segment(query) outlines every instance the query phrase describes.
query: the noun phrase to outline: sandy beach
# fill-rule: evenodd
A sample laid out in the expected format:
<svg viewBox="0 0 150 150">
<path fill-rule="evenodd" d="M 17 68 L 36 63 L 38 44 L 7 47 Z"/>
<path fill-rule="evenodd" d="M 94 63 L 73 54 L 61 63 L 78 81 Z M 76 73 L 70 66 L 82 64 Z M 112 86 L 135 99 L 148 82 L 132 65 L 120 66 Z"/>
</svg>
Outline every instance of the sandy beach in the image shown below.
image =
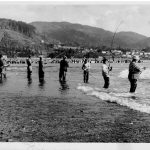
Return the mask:
<svg viewBox="0 0 150 150">
<path fill-rule="evenodd" d="M 120 107 L 117 103 L 112 103 L 95 100 L 85 100 L 83 101 L 75 98 L 67 99 L 63 99 L 48 97 L 22 97 L 21 95 L 17 95 L 11 96 L 7 95 L 7 97 L 1 95 L 0 108 L 0 125 L 0 141 L 5 142 L 57 142 L 117 142 L 150 142 L 150 115 L 132 110 L 125 107 Z"/>
</svg>

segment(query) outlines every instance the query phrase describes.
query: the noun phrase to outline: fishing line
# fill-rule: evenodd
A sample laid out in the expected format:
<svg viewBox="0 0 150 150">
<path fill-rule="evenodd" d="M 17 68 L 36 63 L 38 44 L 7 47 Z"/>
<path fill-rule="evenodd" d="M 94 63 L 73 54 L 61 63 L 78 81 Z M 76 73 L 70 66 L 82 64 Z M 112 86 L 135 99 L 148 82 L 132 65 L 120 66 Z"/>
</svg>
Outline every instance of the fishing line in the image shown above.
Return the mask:
<svg viewBox="0 0 150 150">
<path fill-rule="evenodd" d="M 89 72 L 90 75 L 96 79 L 99 79 L 93 75 L 91 75 L 93 74 Z"/>
<path fill-rule="evenodd" d="M 110 48 L 110 52 L 112 55 L 113 57 L 112 50 L 111 52 L 113 45 L 114 41 L 117 31 L 122 23 L 124 22 L 122 19 L 116 27 L 112 38 Z M 110 68 L 110 54 L 109 57 L 109 62 L 108 60 L 109 64 L 109 68 Z M 107 71 L 109 72 L 111 70 Z"/>
</svg>

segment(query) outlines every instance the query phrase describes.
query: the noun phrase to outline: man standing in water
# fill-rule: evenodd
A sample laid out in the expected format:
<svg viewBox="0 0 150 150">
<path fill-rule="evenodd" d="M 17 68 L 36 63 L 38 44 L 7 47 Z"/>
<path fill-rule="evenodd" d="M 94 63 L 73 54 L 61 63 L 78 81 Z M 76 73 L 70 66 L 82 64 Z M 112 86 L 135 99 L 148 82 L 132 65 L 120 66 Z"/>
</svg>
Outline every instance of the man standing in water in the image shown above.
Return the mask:
<svg viewBox="0 0 150 150">
<path fill-rule="evenodd" d="M 108 61 L 104 56 L 102 62 L 103 63 L 102 68 L 102 75 L 104 79 L 104 84 L 103 88 L 106 88 L 106 90 L 109 86 L 109 71 L 113 70 L 112 69 L 112 67 L 108 67 L 106 63 Z"/>
<path fill-rule="evenodd" d="M 43 67 L 43 63 L 42 56 L 40 56 L 39 65 L 39 81 L 45 80 L 44 79 L 44 74 Z"/>
<path fill-rule="evenodd" d="M 85 59 L 83 65 L 82 64 L 83 75 L 84 83 L 88 83 L 89 77 L 89 76 L 90 62 L 89 64 L 87 60 L 88 59 Z"/>
<path fill-rule="evenodd" d="M 32 73 L 32 64 L 31 57 L 30 54 L 27 60 L 26 59 L 27 65 L 27 77 L 30 78 Z"/>
<path fill-rule="evenodd" d="M 2 78 L 3 73 L 4 63 L 2 59 L 2 54 L 0 54 L 0 77 Z"/>
<path fill-rule="evenodd" d="M 60 61 L 60 65 L 59 76 L 59 81 L 66 81 L 66 75 L 67 69 L 69 66 L 68 62 L 66 60 L 67 57 L 65 56 L 62 57 L 64 58 Z"/>
<path fill-rule="evenodd" d="M 130 88 L 130 92 L 133 93 L 135 92 L 137 85 L 137 80 L 139 77 L 139 73 L 140 75 L 141 71 L 140 67 L 138 67 L 136 62 L 139 61 L 139 56 L 133 56 L 131 63 L 129 65 L 129 71 L 128 78 L 130 82 L 130 86 L 131 84 Z"/>
</svg>

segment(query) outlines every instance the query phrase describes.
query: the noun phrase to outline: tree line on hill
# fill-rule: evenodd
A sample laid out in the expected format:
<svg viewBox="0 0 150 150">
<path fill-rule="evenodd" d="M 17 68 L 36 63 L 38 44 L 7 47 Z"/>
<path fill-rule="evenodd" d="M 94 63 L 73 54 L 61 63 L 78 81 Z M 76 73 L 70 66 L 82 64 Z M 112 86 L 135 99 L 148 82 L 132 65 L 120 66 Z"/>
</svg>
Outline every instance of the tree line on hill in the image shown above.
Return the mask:
<svg viewBox="0 0 150 150">
<path fill-rule="evenodd" d="M 36 28 L 33 26 L 29 24 L 25 23 L 21 21 L 16 21 L 8 19 L 0 19 L 0 28 L 3 29 L 7 29 L 17 31 L 27 36 L 32 37 L 35 33 Z"/>
</svg>

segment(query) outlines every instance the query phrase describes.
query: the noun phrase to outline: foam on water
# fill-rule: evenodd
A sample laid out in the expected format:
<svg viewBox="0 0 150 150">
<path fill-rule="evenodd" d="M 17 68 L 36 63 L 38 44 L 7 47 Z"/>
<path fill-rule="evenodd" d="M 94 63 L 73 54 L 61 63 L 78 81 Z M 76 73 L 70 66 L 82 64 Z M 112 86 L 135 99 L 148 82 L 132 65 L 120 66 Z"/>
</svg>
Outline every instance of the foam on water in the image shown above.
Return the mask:
<svg viewBox="0 0 150 150">
<path fill-rule="evenodd" d="M 129 107 L 131 109 L 136 110 L 141 112 L 150 113 L 150 105 L 149 105 L 136 101 L 136 96 L 135 94 L 127 93 L 115 93 L 113 92 L 107 93 L 103 91 L 101 92 L 99 89 L 98 92 L 96 88 L 93 88 L 88 86 L 84 86 L 80 84 L 79 84 L 77 88 L 77 89 L 82 91 L 83 92 L 87 95 L 92 96 L 94 96 L 100 99 L 101 100 L 106 101 L 115 102 L 120 105 Z"/>
<path fill-rule="evenodd" d="M 145 69 L 147 70 L 143 70 L 139 77 L 141 79 L 150 79 L 150 69 Z M 128 78 L 128 69 L 124 70 L 121 72 L 120 73 L 118 77 L 123 78 Z"/>
</svg>

